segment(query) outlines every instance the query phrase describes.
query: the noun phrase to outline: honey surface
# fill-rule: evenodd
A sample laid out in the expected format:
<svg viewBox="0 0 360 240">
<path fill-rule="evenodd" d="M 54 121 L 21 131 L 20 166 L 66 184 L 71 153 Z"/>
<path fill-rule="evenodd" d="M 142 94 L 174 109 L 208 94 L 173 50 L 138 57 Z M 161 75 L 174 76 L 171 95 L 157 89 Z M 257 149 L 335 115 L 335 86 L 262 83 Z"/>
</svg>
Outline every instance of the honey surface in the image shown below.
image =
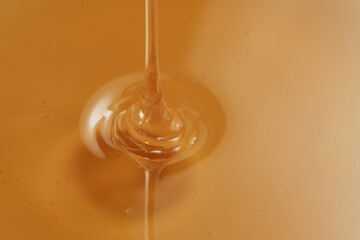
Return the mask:
<svg viewBox="0 0 360 240">
<path fill-rule="evenodd" d="M 162 72 L 186 82 L 186 86 L 201 94 L 204 86 L 212 93 L 209 104 L 203 108 L 215 116 L 208 120 L 212 133 L 207 152 L 190 161 L 169 166 L 162 174 L 158 184 L 155 219 L 155 239 L 221 239 L 255 239 L 355 240 L 360 238 L 360 190 L 357 185 L 360 180 L 360 84 L 359 77 L 360 47 L 360 4 L 355 1 L 249 1 L 226 0 L 220 1 L 163 1 L 159 0 L 159 31 L 160 65 Z M 144 46 L 144 1 L 88 1 L 2 0 L 0 4 L 0 150 L 0 239 L 8 240 L 119 239 L 143 239 L 143 216 L 144 172 L 137 164 L 120 154 L 104 160 L 94 156 L 84 147 L 79 134 L 79 122 L 80 114 L 88 98 L 105 83 L 121 75 L 143 70 Z"/>
</svg>

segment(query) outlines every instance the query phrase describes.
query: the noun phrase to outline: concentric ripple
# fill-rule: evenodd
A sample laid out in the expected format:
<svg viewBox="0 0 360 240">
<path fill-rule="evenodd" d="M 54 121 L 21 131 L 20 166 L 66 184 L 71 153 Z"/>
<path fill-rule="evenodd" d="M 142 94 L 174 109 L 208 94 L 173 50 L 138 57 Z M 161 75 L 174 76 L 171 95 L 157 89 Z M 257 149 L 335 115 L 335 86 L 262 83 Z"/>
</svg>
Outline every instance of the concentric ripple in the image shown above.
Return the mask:
<svg viewBox="0 0 360 240">
<path fill-rule="evenodd" d="M 106 147 L 117 149 L 129 155 L 129 156 L 142 164 L 157 163 L 169 164 L 177 162 L 188 157 L 197 151 L 204 144 L 207 134 L 206 126 L 202 120 L 198 109 L 201 109 L 201 104 L 193 93 L 184 88 L 162 78 L 162 86 L 166 94 L 161 101 L 149 107 L 146 102 L 142 102 L 140 98 L 143 79 L 143 73 L 134 73 L 116 79 L 107 84 L 95 93 L 87 103 L 82 113 L 80 121 L 80 131 L 82 139 L 86 146 L 91 152 L 99 157 L 106 157 Z"/>
</svg>

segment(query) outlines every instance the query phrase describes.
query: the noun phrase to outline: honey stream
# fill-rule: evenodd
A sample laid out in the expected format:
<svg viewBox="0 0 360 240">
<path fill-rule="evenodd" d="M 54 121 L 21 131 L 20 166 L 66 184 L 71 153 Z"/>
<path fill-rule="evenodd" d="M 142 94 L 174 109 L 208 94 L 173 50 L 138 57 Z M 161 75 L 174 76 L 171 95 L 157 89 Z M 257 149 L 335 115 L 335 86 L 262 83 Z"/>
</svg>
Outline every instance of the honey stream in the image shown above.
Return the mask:
<svg viewBox="0 0 360 240">
<path fill-rule="evenodd" d="M 206 141 L 207 133 L 206 125 L 198 109 L 194 108 L 197 99 L 188 99 L 188 105 L 182 105 L 179 99 L 186 98 L 188 94 L 184 94 L 179 90 L 172 93 L 177 99 L 177 107 L 169 106 L 164 98 L 161 88 L 159 67 L 158 44 L 157 0 L 145 0 L 146 20 L 145 76 L 143 81 L 141 93 L 135 102 L 121 95 L 124 89 L 124 79 L 129 81 L 129 77 L 122 77 L 111 82 L 94 94 L 85 107 L 80 120 L 80 131 L 83 141 L 90 151 L 101 157 L 106 157 L 100 146 L 101 141 L 105 142 L 109 147 L 119 150 L 128 155 L 145 169 L 144 228 L 145 240 L 154 240 L 153 228 L 154 224 L 156 185 L 158 177 L 165 167 L 188 158 L 199 150 Z M 137 83 L 131 82 L 130 86 Z"/>
</svg>

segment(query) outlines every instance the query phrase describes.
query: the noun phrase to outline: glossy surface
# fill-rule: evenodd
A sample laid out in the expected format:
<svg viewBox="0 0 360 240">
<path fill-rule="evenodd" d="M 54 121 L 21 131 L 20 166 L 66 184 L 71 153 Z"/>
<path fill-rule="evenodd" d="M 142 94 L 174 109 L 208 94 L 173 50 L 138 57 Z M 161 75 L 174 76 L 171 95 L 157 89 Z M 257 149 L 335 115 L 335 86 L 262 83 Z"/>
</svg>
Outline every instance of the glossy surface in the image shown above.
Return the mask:
<svg viewBox="0 0 360 240">
<path fill-rule="evenodd" d="M 255 239 L 295 239 L 326 240 L 359 239 L 360 206 L 360 191 L 356 183 L 360 181 L 360 164 L 359 74 L 360 7 L 357 1 L 231 1 L 185 1 L 160 1 L 159 16 L 161 70 L 171 76 L 181 76 L 189 82 L 195 82 L 193 91 L 201 92 L 204 87 L 209 91 L 203 91 L 206 99 L 212 99 L 208 106 L 217 106 L 211 115 L 218 114 L 210 142 L 212 151 L 200 154 L 190 162 L 184 162 L 168 167 L 160 178 L 157 198 L 155 234 L 156 239 Z M 142 1 L 66 1 L 25 0 L 0 1 L 0 108 L 1 112 L 0 207 L 0 239 L 12 239 L 60 240 L 67 239 L 143 239 L 143 170 L 124 156 L 115 155 L 104 161 L 93 156 L 81 142 L 78 127 L 80 114 L 88 98 L 106 82 L 128 73 L 142 71 L 144 52 L 144 7 Z M 120 156 L 125 161 L 116 161 Z"/>
</svg>

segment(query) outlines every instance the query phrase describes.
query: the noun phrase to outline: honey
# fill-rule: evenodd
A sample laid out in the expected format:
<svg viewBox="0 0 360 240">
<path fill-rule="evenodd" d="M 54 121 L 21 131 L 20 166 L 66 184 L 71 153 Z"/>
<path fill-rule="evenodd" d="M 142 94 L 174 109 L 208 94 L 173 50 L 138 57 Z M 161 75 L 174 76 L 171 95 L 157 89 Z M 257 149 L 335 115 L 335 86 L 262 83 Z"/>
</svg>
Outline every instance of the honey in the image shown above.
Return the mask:
<svg viewBox="0 0 360 240">
<path fill-rule="evenodd" d="M 359 206 L 360 194 L 356 184 L 359 180 L 359 148 L 358 93 L 360 89 L 358 65 L 360 54 L 357 44 L 360 34 L 359 3 L 355 1 L 328 2 L 316 1 L 200 1 L 159 1 L 159 33 L 160 79 L 164 100 L 175 109 L 188 104 L 197 110 L 206 132 L 203 143 L 187 158 L 167 166 L 159 176 L 154 204 L 153 238 L 157 240 L 242 239 L 317 239 L 325 240 L 359 239 Z M 131 103 L 136 102 L 141 94 L 144 77 L 144 1 L 71 1 L 19 0 L 0 2 L 0 125 L 0 239 L 8 240 L 121 239 L 144 239 L 144 212 L 145 180 L 144 169 L 127 154 L 111 147 L 97 135 L 98 145 L 106 157 L 101 159 L 84 145 L 79 132 L 80 115 L 91 96 L 108 83 L 123 82 L 118 92 L 129 97 Z M 180 91 L 188 98 L 172 98 Z M 191 99 L 198 99 L 191 105 Z"/>
</svg>

